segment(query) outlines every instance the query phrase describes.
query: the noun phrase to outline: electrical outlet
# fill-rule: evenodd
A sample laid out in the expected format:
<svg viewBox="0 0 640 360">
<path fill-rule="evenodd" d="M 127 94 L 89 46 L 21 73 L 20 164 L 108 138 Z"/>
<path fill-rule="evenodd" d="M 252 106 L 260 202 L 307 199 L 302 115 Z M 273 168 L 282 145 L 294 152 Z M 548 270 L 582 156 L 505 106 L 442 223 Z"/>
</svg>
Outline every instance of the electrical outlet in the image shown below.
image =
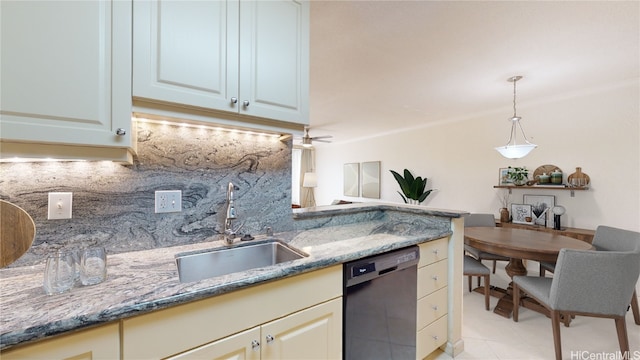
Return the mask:
<svg viewBox="0 0 640 360">
<path fill-rule="evenodd" d="M 155 191 L 155 213 L 161 213 L 180 212 L 182 211 L 181 202 L 181 190 L 165 190 L 161 191 Z"/>
<path fill-rule="evenodd" d="M 68 219 L 72 218 L 72 192 L 53 192 L 48 194 L 48 219 Z"/>
</svg>

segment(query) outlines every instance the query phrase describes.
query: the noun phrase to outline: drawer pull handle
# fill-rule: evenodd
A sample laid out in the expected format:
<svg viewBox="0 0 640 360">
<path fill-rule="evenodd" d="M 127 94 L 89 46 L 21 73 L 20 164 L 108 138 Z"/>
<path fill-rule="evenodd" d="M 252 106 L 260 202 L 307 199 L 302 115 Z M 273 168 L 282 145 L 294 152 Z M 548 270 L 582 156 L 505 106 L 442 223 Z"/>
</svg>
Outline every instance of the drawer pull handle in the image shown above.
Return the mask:
<svg viewBox="0 0 640 360">
<path fill-rule="evenodd" d="M 438 280 L 438 276 L 437 275 L 433 275 L 432 278 L 433 280 L 437 281 Z"/>
<path fill-rule="evenodd" d="M 434 249 L 432 252 L 436 255 L 438 255 L 439 251 L 438 249 Z"/>
<path fill-rule="evenodd" d="M 258 351 L 260 348 L 260 342 L 256 340 L 253 340 L 251 343 L 252 350 L 254 351 Z"/>
<path fill-rule="evenodd" d="M 438 336 L 436 335 L 432 335 L 432 337 L 436 342 L 438 340 Z"/>
<path fill-rule="evenodd" d="M 433 310 L 437 311 L 438 310 L 438 306 L 437 305 L 433 305 L 432 308 Z"/>
</svg>

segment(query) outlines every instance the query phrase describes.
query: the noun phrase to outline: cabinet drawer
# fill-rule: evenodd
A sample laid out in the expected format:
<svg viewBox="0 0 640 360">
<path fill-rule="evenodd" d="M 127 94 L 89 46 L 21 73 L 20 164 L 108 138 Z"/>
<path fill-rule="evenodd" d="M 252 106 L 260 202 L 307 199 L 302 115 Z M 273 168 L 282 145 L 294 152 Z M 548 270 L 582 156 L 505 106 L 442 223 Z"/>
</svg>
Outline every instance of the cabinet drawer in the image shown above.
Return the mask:
<svg viewBox="0 0 640 360">
<path fill-rule="evenodd" d="M 447 288 L 446 286 L 418 300 L 417 311 L 417 329 L 420 330 L 442 316 L 447 314 Z"/>
<path fill-rule="evenodd" d="M 447 258 L 448 254 L 448 242 L 446 238 L 441 238 L 443 239 L 434 240 L 426 243 L 420 244 L 420 259 L 418 267 L 422 267 L 436 262 Z"/>
<path fill-rule="evenodd" d="M 447 316 L 443 316 L 425 328 L 419 331 L 417 335 L 416 354 L 416 359 L 422 359 L 447 342 Z"/>
<path fill-rule="evenodd" d="M 448 263 L 446 259 L 418 269 L 418 285 L 417 298 L 419 299 L 447 285 L 447 267 Z"/>
</svg>

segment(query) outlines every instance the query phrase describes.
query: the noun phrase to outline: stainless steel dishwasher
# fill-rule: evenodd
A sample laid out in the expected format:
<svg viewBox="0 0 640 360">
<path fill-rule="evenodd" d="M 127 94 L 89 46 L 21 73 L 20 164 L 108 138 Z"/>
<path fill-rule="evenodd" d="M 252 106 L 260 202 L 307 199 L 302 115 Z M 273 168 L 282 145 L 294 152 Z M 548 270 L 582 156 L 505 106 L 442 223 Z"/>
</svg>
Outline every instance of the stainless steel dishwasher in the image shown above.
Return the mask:
<svg viewBox="0 0 640 360">
<path fill-rule="evenodd" d="M 413 246 L 344 264 L 344 280 L 343 359 L 348 360 L 391 360 L 414 360 L 416 355 L 417 266 L 419 259 L 419 247 Z"/>
</svg>

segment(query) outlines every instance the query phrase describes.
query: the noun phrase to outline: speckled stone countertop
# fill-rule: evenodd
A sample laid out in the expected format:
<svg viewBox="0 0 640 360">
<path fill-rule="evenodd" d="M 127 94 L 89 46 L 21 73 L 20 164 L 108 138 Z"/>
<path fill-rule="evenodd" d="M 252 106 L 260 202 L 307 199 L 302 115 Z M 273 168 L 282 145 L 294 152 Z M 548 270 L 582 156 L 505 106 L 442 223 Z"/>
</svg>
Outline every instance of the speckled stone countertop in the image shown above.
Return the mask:
<svg viewBox="0 0 640 360">
<path fill-rule="evenodd" d="M 49 296 L 45 294 L 42 285 L 44 264 L 0 270 L 0 349 L 87 327 L 117 320 L 236 290 L 266 281 L 284 278 L 387 251 L 417 244 L 451 235 L 450 217 L 459 217 L 463 212 L 396 207 L 383 205 L 355 205 L 350 207 L 316 209 L 294 213 L 294 218 L 311 221 L 304 225 L 308 229 L 289 233 L 275 234 L 274 238 L 279 239 L 307 253 L 308 257 L 280 264 L 188 283 L 179 283 L 175 257 L 179 253 L 217 248 L 229 247 L 219 240 L 188 245 L 108 255 L 108 277 L 105 282 L 91 286 L 77 286 L 67 293 Z M 257 237 L 252 242 L 267 241 L 267 237 Z M 249 243 L 236 240 L 235 247 Z"/>
</svg>

